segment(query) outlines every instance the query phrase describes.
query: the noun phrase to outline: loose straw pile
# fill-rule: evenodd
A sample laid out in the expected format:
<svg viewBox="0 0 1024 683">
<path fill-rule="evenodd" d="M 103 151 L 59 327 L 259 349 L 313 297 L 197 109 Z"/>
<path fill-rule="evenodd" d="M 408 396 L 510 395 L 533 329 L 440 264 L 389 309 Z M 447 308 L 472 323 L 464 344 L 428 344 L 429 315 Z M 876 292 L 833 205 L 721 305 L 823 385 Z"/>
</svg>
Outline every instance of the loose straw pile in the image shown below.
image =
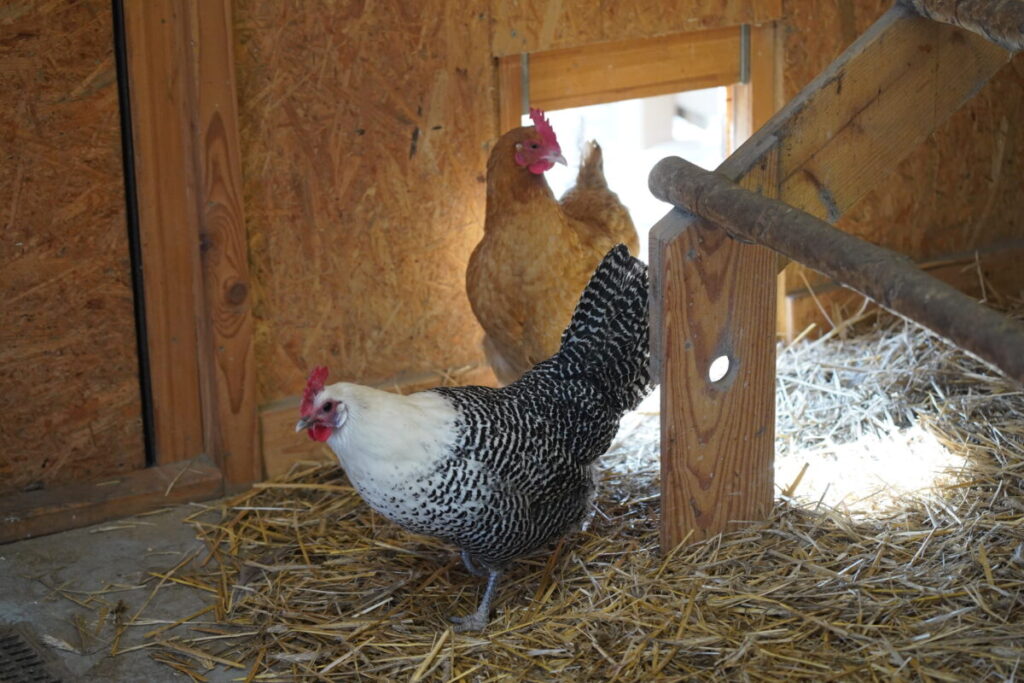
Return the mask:
<svg viewBox="0 0 1024 683">
<path fill-rule="evenodd" d="M 409 534 L 369 511 L 338 469 L 313 464 L 193 515 L 191 521 L 209 549 L 208 559 L 179 568 L 173 579 L 210 594 L 208 609 L 149 632 L 146 644 L 160 660 L 200 681 L 211 666 L 235 668 L 241 681 L 403 680 L 484 681 L 619 680 L 1002 680 L 1017 676 L 1024 653 L 1024 498 L 1024 395 L 1022 389 L 918 327 L 889 319 L 858 336 L 803 343 L 780 352 L 778 451 L 780 466 L 793 466 L 800 476 L 779 479 L 781 497 L 769 521 L 661 555 L 658 545 L 657 413 L 633 415 L 603 465 L 597 512 L 587 530 L 570 536 L 555 551 L 518 562 L 503 581 L 490 627 L 481 634 L 455 634 L 446 617 L 473 611 L 483 586 L 465 571 L 452 547 Z M 882 470 L 901 460 L 905 447 L 883 438 L 911 428 L 951 450 L 959 467 L 942 486 L 886 502 L 884 514 L 869 515 L 848 496 L 829 506 L 810 483 L 821 462 L 838 459 L 837 448 L 867 437 Z"/>
</svg>

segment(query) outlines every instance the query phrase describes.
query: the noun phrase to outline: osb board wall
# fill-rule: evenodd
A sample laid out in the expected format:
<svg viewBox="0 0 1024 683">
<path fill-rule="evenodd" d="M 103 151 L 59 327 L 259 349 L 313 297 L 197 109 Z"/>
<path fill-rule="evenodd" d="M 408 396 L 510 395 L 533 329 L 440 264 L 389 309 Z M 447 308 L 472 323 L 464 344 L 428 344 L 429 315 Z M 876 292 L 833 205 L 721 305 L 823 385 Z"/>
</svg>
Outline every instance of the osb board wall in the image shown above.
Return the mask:
<svg viewBox="0 0 1024 683">
<path fill-rule="evenodd" d="M 0 279 L 4 283 L 0 335 L 0 493 L 100 478 L 143 466 L 144 459 L 119 137 L 118 107 L 109 0 L 49 1 L 24 0 L 0 6 L 0 227 Z"/>
<path fill-rule="evenodd" d="M 733 26 L 745 23 L 758 24 L 772 21 L 780 17 L 782 0 L 684 0 L 673 2 L 658 0 L 618 0 L 614 2 L 596 2 L 592 0 L 492 0 L 493 16 L 493 51 L 497 56 L 578 46 L 593 43 L 658 36 L 687 31 Z"/>
<path fill-rule="evenodd" d="M 256 347 L 261 405 L 299 394 L 311 366 L 328 364 L 333 378 L 377 384 L 481 362 L 480 332 L 465 295 L 464 276 L 469 254 L 481 236 L 484 211 L 484 169 L 489 146 L 498 137 L 495 56 L 513 50 L 558 47 L 770 19 L 780 13 L 780 0 L 687 0 L 669 9 L 652 0 L 627 0 L 598 7 L 586 2 L 507 2 L 495 0 L 386 0 L 373 4 L 355 0 L 269 3 L 237 0 L 234 5 L 246 210 L 255 293 Z M 500 38 L 520 26 L 519 43 Z"/>
<path fill-rule="evenodd" d="M 1024 115 L 1024 56 L 1018 56 L 885 179 L 838 222 L 842 229 L 924 261 L 1024 239 L 1020 194 L 1024 183 L 1024 136 L 1020 133 Z M 784 87 L 786 98 L 791 98 L 890 6 L 890 0 L 855 2 L 844 0 L 785 0 Z M 988 275 L 1003 286 L 1024 287 L 1024 269 L 1002 270 Z M 805 283 L 794 265 L 787 274 L 788 289 L 802 289 Z M 811 284 L 822 281 L 822 277 L 806 269 L 803 273 Z M 972 279 L 959 279 L 958 286 Z"/>
<path fill-rule="evenodd" d="M 449 0 L 361 2 L 356 0 L 271 3 L 239 0 L 235 4 L 236 52 L 247 222 L 256 299 L 256 345 L 260 403 L 300 393 L 309 369 L 319 363 L 331 367 L 332 379 L 376 383 L 400 375 L 445 369 L 479 359 L 479 329 L 468 305 L 464 283 L 466 262 L 482 231 L 487 144 L 497 128 L 487 11 L 473 2 Z"/>
</svg>

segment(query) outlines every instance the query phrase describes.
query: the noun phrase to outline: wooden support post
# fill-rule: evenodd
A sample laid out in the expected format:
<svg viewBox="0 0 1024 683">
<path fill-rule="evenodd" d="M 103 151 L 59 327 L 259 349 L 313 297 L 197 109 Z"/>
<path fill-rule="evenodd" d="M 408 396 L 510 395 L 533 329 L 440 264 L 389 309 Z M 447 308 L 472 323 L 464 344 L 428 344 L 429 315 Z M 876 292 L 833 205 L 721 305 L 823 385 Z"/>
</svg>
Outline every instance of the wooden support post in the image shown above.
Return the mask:
<svg viewBox="0 0 1024 683">
<path fill-rule="evenodd" d="M 159 464 L 187 459 L 205 452 L 221 467 L 228 487 L 244 485 L 260 478 L 262 470 L 258 449 L 250 285 L 243 207 L 230 0 L 154 0 L 125 3 L 125 10 L 141 234 Z"/>
<path fill-rule="evenodd" d="M 240 143 L 238 125 L 230 0 L 193 0 L 191 28 L 195 93 L 195 141 L 198 187 L 199 233 L 204 299 L 201 337 L 204 341 L 204 416 L 208 449 L 217 456 L 228 489 L 243 487 L 262 478 L 262 459 L 259 452 L 255 359 L 253 345 L 252 288 L 249 276 L 248 244 L 244 218 Z"/>
<path fill-rule="evenodd" d="M 195 193 L 196 178 L 190 124 L 192 98 L 187 77 L 188 47 L 186 6 L 172 0 L 154 0 L 124 3 L 135 176 L 145 298 L 146 325 L 157 466 L 190 459 L 205 451 L 200 387 L 200 357 L 197 341 L 197 300 L 200 283 L 198 275 L 198 217 Z"/>
<path fill-rule="evenodd" d="M 775 345 L 775 255 L 764 248 L 740 244 L 685 212 L 671 211 L 650 232 L 651 322 L 652 373 L 662 385 L 661 403 L 662 551 L 666 553 L 685 539 L 702 540 L 729 528 L 730 523 L 762 519 L 770 513 L 773 497 Z M 752 28 L 752 82 L 737 89 L 749 111 L 748 127 L 757 128 L 771 115 L 776 99 L 777 44 L 774 25 Z M 773 185 L 776 165 L 766 165 L 749 171 L 746 182 Z M 724 376 L 713 382 L 709 373 L 712 362 L 724 356 L 730 364 Z"/>
<path fill-rule="evenodd" d="M 743 189 L 717 173 L 709 172 L 680 158 L 666 158 L 656 165 L 650 176 L 651 190 L 658 198 L 690 211 L 715 224 L 734 237 L 764 245 L 816 270 L 872 299 L 878 303 L 925 326 L 963 348 L 994 364 L 1019 382 L 1024 382 L 1024 325 L 979 304 L 958 290 L 918 269 L 909 258 L 841 231 L 824 221 L 779 201 Z"/>
<path fill-rule="evenodd" d="M 660 379 L 662 395 L 661 475 L 662 503 L 661 550 L 666 553 L 683 540 L 699 541 L 727 529 L 730 522 L 764 519 L 770 511 L 773 495 L 775 353 L 774 349 L 775 277 L 775 254 L 761 247 L 744 245 L 687 214 L 673 210 L 651 230 L 650 245 L 652 359 L 660 359 L 652 369 Z M 729 359 L 725 376 L 714 382 L 709 374 L 712 362 L 721 357 Z"/>
</svg>

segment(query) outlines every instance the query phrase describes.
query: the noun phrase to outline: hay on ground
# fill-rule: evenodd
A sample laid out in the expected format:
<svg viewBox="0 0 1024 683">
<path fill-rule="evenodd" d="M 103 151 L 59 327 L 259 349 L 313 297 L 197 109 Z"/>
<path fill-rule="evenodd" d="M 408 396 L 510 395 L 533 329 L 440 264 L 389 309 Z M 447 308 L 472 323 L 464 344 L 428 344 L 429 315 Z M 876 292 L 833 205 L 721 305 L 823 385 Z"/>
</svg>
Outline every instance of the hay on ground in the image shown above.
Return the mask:
<svg viewBox="0 0 1024 683">
<path fill-rule="evenodd" d="M 778 457 L 780 497 L 769 521 L 660 554 L 656 409 L 630 416 L 612 451 L 604 460 L 596 514 L 588 530 L 572 535 L 555 551 L 518 562 L 502 581 L 491 625 L 481 634 L 455 634 L 446 617 L 474 610 L 483 584 L 465 571 L 452 547 L 407 533 L 368 510 L 337 468 L 311 465 L 196 513 L 191 519 L 210 556 L 153 578 L 153 584 L 177 581 L 210 594 L 210 608 L 155 626 L 140 607 L 121 629 L 145 631 L 142 643 L 160 660 L 200 681 L 210 667 L 235 668 L 241 681 L 407 680 L 488 681 L 737 679 L 742 680 L 1004 680 L 1016 677 L 1024 654 L 1024 498 L 1024 395 L 1020 387 L 914 325 L 886 317 L 860 335 L 802 343 L 779 352 Z M 838 483 L 876 464 L 882 478 L 908 453 L 908 442 L 927 438 L 949 451 L 945 481 L 912 495 L 880 483 L 870 496 L 839 490 Z M 866 449 L 848 448 L 867 438 Z"/>
</svg>

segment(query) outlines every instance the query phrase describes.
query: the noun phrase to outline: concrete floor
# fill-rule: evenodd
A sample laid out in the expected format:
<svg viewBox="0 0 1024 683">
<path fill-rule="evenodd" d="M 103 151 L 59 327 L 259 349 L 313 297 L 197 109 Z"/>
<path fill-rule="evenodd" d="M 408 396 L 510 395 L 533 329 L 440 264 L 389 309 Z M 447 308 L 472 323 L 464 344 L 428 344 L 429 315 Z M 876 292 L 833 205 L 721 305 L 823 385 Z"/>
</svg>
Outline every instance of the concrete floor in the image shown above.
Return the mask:
<svg viewBox="0 0 1024 683">
<path fill-rule="evenodd" d="M 151 659 L 146 649 L 111 657 L 109 653 L 115 628 L 110 614 L 97 626 L 101 610 L 83 607 L 54 590 L 59 588 L 68 595 L 85 601 L 87 594 L 115 583 L 130 587 L 139 586 L 149 571 L 165 571 L 173 567 L 190 552 L 202 547 L 191 527 L 180 520 L 196 509 L 186 505 L 155 513 L 0 546 L 0 624 L 27 622 L 40 638 L 61 640 L 68 646 L 52 648 L 77 681 L 187 681 L 191 679 Z M 173 621 L 193 613 L 207 604 L 199 591 L 165 583 L 146 608 L 143 617 Z M 123 600 L 125 619 L 135 614 L 151 594 L 156 581 L 151 580 L 144 587 L 108 593 L 102 596 L 112 604 Z M 158 625 L 128 627 L 119 646 L 124 648 L 145 642 L 142 635 Z M 240 671 L 215 670 L 207 674 L 210 681 L 226 681 L 238 678 Z M 83 644 L 75 619 L 85 624 L 88 635 Z"/>
</svg>

